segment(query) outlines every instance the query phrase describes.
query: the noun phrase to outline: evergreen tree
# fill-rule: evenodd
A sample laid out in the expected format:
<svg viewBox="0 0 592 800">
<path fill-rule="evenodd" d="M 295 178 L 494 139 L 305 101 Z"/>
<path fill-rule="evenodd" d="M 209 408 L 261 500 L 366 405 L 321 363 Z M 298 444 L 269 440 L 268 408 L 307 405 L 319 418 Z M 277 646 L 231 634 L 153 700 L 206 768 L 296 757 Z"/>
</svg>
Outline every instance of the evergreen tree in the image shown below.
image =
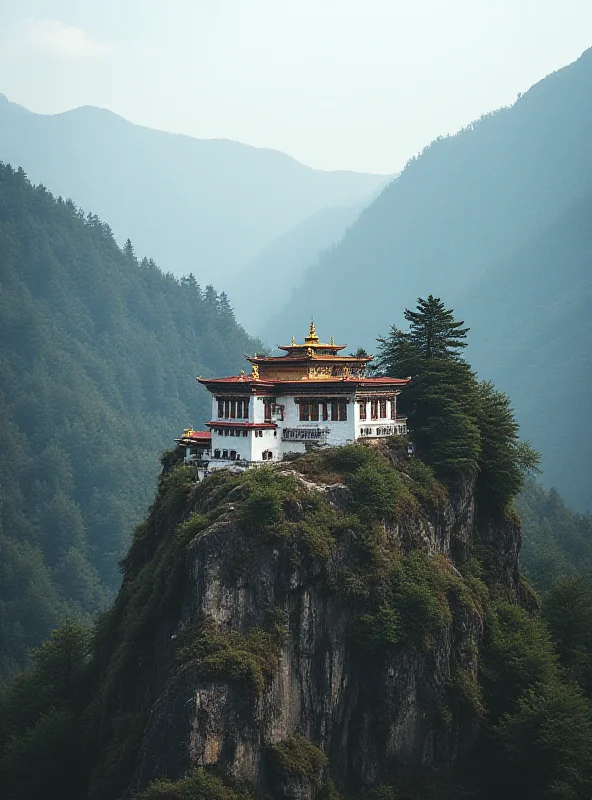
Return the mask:
<svg viewBox="0 0 592 800">
<path fill-rule="evenodd" d="M 133 246 L 131 241 L 128 237 L 123 247 L 123 252 L 125 256 L 129 261 L 136 262 L 136 258 Z"/>
<path fill-rule="evenodd" d="M 589 573 L 561 579 L 556 583 L 545 598 L 544 607 L 544 617 L 547 622 L 560 659 L 570 678 L 582 688 L 588 697 L 592 697 L 592 579 Z"/>
<path fill-rule="evenodd" d="M 459 476 L 478 477 L 478 492 L 481 500 L 486 500 L 491 508 L 503 509 L 520 490 L 526 473 L 536 469 L 538 455 L 529 445 L 518 441 L 518 429 L 507 397 L 488 383 L 479 383 L 476 376 L 459 353 L 467 344 L 466 339 L 469 328 L 463 327 L 464 321 L 455 321 L 452 309 L 446 309 L 442 301 L 429 295 L 426 301 L 419 297 L 416 311 L 406 310 L 405 317 L 409 323 L 409 331 L 403 331 L 392 325 L 388 336 L 379 338 L 378 371 L 394 377 L 411 377 L 411 383 L 400 396 L 399 409 L 408 416 L 408 426 L 419 456 L 435 468 L 440 478 L 456 480 Z"/>
<path fill-rule="evenodd" d="M 435 298 L 430 294 L 427 299 L 418 298 L 417 310 L 413 311 L 406 309 L 404 315 L 409 324 L 409 338 L 424 359 L 441 359 L 458 357 L 458 352 L 467 346 L 466 339 L 469 328 L 463 328 L 464 321 L 455 321 L 452 309 L 445 309 L 443 302 L 439 298 Z"/>
</svg>

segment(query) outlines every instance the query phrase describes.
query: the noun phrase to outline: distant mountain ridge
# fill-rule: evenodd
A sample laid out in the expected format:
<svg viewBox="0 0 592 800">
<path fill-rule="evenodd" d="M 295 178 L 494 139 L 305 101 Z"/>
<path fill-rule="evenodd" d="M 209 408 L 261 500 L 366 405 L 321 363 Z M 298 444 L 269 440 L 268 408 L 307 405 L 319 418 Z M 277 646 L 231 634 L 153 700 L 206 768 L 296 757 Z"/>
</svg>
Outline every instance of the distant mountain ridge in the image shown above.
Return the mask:
<svg viewBox="0 0 592 800">
<path fill-rule="evenodd" d="M 526 92 L 514 106 L 484 116 L 454 136 L 436 139 L 420 156 L 411 160 L 397 180 L 391 183 L 361 214 L 338 246 L 324 255 L 314 273 L 309 270 L 300 287 L 265 328 L 266 337 L 273 341 L 279 328 L 314 312 L 322 324 L 334 328 L 348 316 L 345 332 L 351 343 L 372 347 L 376 336 L 397 319 L 401 307 L 413 305 L 417 296 L 429 292 L 451 299 L 466 291 L 466 287 L 552 222 L 569 204 L 586 190 L 592 176 L 592 50 L 588 50 L 573 64 L 545 78 Z M 353 313 L 360 307 L 373 311 L 359 321 Z M 308 290 L 315 284 L 314 301 Z"/>
<path fill-rule="evenodd" d="M 220 139 L 203 140 L 141 127 L 109 111 L 87 106 L 51 116 L 34 113 L 0 95 L 0 160 L 25 169 L 33 183 L 41 183 L 104 218 L 108 218 L 118 242 L 131 238 L 140 254 L 148 253 L 177 274 L 196 273 L 202 283 L 227 281 L 270 242 L 324 207 L 361 203 L 389 180 L 387 176 L 347 172 L 324 172 L 307 167 L 284 153 Z"/>
<path fill-rule="evenodd" d="M 545 485 L 554 485 L 580 510 L 592 509 L 591 421 L 587 398 L 592 386 L 589 349 L 592 294 L 589 277 L 592 265 L 592 205 L 588 197 L 592 187 L 592 48 L 570 65 L 539 81 L 511 107 L 489 114 L 456 135 L 436 140 L 360 214 L 339 244 L 324 253 L 315 267 L 306 271 L 301 285 L 264 327 L 262 335 L 269 342 L 314 312 L 320 334 L 339 331 L 351 347 L 374 349 L 376 336 L 385 334 L 392 323 L 401 324 L 400 308 L 414 306 L 417 296 L 439 295 L 472 327 L 469 357 L 483 378 L 493 378 L 499 387 L 509 390 L 524 431 L 544 455 Z"/>
<path fill-rule="evenodd" d="M 326 249 L 337 244 L 362 210 L 365 205 L 325 208 L 312 215 L 273 241 L 248 263 L 229 285 L 229 298 L 238 318 L 254 336 L 263 331 L 269 310 L 280 308 L 300 281 L 307 268 L 316 264 Z M 305 323 L 303 318 L 300 327 Z"/>
</svg>

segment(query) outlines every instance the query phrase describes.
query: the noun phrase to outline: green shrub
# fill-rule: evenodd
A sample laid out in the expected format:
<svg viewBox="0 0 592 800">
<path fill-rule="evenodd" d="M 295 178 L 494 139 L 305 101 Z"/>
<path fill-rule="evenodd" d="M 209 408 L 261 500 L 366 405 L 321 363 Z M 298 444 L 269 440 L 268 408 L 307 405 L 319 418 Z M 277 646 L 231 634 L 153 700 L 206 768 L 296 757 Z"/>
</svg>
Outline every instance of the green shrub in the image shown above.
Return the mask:
<svg viewBox="0 0 592 800">
<path fill-rule="evenodd" d="M 475 716 L 481 716 L 485 713 L 482 701 L 482 692 L 475 673 L 469 670 L 463 669 L 456 669 L 450 677 L 447 683 L 447 687 L 452 697 L 453 703 L 468 711 L 471 714 Z"/>
<path fill-rule="evenodd" d="M 245 530 L 250 534 L 266 537 L 281 534 L 277 527 L 283 518 L 284 504 L 297 493 L 298 485 L 294 478 L 270 467 L 264 467 L 245 473 L 243 484 L 246 495 L 241 503 L 240 520 Z"/>
<path fill-rule="evenodd" d="M 135 796 L 137 800 L 248 800 L 248 795 L 241 793 L 239 794 L 231 788 L 223 783 L 221 779 L 201 768 L 195 771 L 192 776 L 176 781 L 161 779 L 153 782 L 146 790 Z"/>
<path fill-rule="evenodd" d="M 175 536 L 184 544 L 189 543 L 196 535 L 207 527 L 211 521 L 208 515 L 201 514 L 197 512 L 192 512 L 188 519 L 178 525 L 175 531 Z"/>
<path fill-rule="evenodd" d="M 459 603 L 470 612 L 475 612 L 480 606 L 470 587 L 450 566 L 445 558 L 438 555 L 429 557 L 418 551 L 413 551 L 404 557 L 390 552 L 383 564 L 389 564 L 389 571 L 376 581 L 380 606 L 372 613 L 363 613 L 358 620 L 357 635 L 361 644 L 375 650 L 386 647 L 412 645 L 428 650 L 433 644 L 434 636 L 452 621 L 453 601 Z M 350 573 L 347 582 L 340 587 L 355 592 L 362 588 Z M 360 590 L 360 597 L 365 597 Z"/>
<path fill-rule="evenodd" d="M 270 747 L 271 752 L 276 769 L 282 774 L 308 780 L 318 788 L 322 785 L 327 761 L 326 755 L 317 747 L 300 735 L 295 735 L 285 739 L 279 743 Z"/>
<path fill-rule="evenodd" d="M 277 667 L 281 650 L 287 634 L 286 618 L 281 611 L 275 610 L 268 615 L 265 630 L 255 626 L 245 633 L 234 630 L 221 630 L 211 616 L 200 619 L 181 635 L 180 643 L 176 655 L 177 661 L 185 663 L 193 660 L 203 676 L 213 680 L 244 683 L 256 694 L 260 694 L 271 680 Z"/>
</svg>

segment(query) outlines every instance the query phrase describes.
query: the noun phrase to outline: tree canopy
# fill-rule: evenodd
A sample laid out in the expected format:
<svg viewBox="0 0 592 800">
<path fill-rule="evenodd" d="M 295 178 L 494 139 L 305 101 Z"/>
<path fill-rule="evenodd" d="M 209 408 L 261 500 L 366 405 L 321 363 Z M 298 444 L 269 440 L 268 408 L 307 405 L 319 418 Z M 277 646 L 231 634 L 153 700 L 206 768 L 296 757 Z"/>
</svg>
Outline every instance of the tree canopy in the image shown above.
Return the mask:
<svg viewBox="0 0 592 800">
<path fill-rule="evenodd" d="M 447 309 L 441 299 L 429 295 L 427 299 L 418 298 L 416 310 L 405 309 L 405 318 L 409 323 L 409 329 L 405 332 L 392 325 L 388 336 L 378 338 L 379 350 L 376 369 L 387 375 L 413 378 L 400 397 L 399 408 L 408 415 L 408 426 L 419 455 L 434 468 L 440 477 L 452 480 L 462 475 L 477 477 L 478 497 L 482 503 L 500 509 L 507 505 L 521 488 L 526 472 L 536 469 L 538 457 L 529 445 L 519 440 L 518 429 L 508 398 L 488 382 L 480 381 L 459 353 L 466 347 L 469 328 L 464 326 L 464 322 L 455 320 L 453 310 Z"/>
</svg>

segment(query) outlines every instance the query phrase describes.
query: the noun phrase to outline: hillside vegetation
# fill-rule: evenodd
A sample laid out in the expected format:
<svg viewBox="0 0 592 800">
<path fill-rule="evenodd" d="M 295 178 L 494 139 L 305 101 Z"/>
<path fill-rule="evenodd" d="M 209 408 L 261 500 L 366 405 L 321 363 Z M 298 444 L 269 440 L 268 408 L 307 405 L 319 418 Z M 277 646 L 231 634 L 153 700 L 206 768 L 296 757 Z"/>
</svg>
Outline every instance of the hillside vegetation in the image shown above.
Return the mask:
<svg viewBox="0 0 592 800">
<path fill-rule="evenodd" d="M 0 675 L 23 663 L 27 648 L 38 644 L 66 614 L 81 618 L 103 607 L 120 583 L 116 564 L 126 551 L 131 530 L 146 508 L 153 492 L 156 457 L 186 425 L 197 425 L 209 417 L 209 402 L 194 380 L 196 375 L 238 372 L 242 354 L 258 348 L 237 323 L 225 297 L 209 286 L 201 290 L 192 277 L 178 281 L 159 270 L 153 261 L 137 260 L 130 245 L 122 253 L 105 223 L 28 182 L 23 171 L 0 165 L 0 606 Z"/>
</svg>

